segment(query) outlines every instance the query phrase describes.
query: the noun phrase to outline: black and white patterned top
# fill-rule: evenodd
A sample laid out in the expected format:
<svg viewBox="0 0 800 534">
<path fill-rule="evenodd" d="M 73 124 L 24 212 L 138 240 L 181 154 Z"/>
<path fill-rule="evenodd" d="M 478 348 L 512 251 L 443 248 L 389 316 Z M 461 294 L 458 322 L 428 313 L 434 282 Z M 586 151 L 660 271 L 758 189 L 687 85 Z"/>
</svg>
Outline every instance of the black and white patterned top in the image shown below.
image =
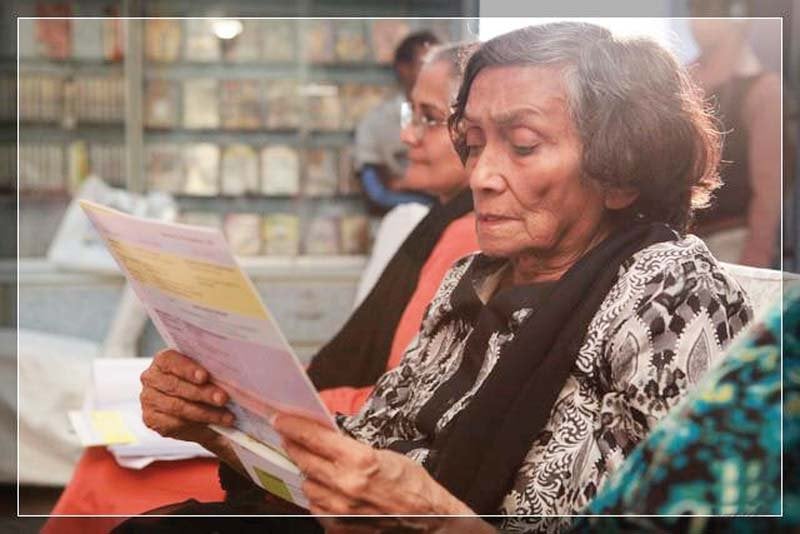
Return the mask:
<svg viewBox="0 0 800 534">
<path fill-rule="evenodd" d="M 573 369 L 556 400 L 548 422 L 534 442 L 498 512 L 507 515 L 560 515 L 577 513 L 587 505 L 609 474 L 619 466 L 629 452 L 701 376 L 752 316 L 750 301 L 736 282 L 723 271 L 701 240 L 691 235 L 680 240 L 655 244 L 637 253 L 621 266 L 619 276 L 592 320 Z M 506 328 L 500 328 L 488 338 L 484 359 L 472 385 L 443 409 L 434 425 L 420 424 L 420 412 L 441 385 L 458 369 L 474 324 L 460 315 L 456 288 L 464 277 L 470 277 L 477 296 L 485 303 L 508 264 L 477 254 L 462 259 L 448 272 L 425 315 L 420 332 L 408 348 L 400 365 L 380 378 L 369 400 L 357 415 L 340 419 L 340 426 L 353 437 L 378 448 L 395 449 L 424 464 L 434 437 L 468 402 L 492 370 L 502 351 L 532 308 L 512 309 Z M 556 530 L 564 521 L 544 520 L 538 525 L 525 522 L 525 529 Z"/>
</svg>

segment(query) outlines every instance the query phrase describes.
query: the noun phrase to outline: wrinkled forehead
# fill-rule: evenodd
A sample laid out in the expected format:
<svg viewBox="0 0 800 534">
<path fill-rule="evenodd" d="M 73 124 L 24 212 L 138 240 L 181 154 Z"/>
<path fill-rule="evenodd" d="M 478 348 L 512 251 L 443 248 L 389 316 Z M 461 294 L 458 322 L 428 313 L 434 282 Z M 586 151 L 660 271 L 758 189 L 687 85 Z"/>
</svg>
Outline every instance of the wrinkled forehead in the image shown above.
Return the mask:
<svg viewBox="0 0 800 534">
<path fill-rule="evenodd" d="M 567 114 L 568 108 L 567 92 L 562 70 L 555 66 L 508 66 L 496 67 L 483 68 L 474 79 L 469 92 L 465 108 L 464 118 L 469 121 L 478 122 L 489 119 L 494 122 L 502 121 L 511 110 L 529 109 L 534 113 L 543 116 L 563 116 Z"/>
</svg>

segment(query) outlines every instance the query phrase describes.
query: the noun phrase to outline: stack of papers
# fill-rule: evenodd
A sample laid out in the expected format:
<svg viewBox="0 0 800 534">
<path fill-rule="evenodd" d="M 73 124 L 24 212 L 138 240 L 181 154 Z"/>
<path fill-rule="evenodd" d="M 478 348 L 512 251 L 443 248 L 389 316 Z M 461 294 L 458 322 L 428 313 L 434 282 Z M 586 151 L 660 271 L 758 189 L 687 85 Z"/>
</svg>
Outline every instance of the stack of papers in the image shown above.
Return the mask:
<svg viewBox="0 0 800 534">
<path fill-rule="evenodd" d="M 94 360 L 92 372 L 92 386 L 86 396 L 82 410 L 69 412 L 69 419 L 83 447 L 106 446 L 120 466 L 140 470 L 156 460 L 176 460 L 197 457 L 214 457 L 211 453 L 195 443 L 162 437 L 144 425 L 138 397 L 141 389 L 139 377 L 151 362 L 151 358 L 109 358 Z"/>
</svg>

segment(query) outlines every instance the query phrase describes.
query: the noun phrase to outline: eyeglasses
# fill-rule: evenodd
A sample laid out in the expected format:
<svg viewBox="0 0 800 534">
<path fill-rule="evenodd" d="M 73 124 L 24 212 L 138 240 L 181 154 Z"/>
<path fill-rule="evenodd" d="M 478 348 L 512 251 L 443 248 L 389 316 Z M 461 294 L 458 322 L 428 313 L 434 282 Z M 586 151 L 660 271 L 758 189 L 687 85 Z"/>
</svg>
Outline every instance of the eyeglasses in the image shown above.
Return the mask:
<svg viewBox="0 0 800 534">
<path fill-rule="evenodd" d="M 438 120 L 432 119 L 423 115 L 421 116 L 414 113 L 411 104 L 407 102 L 403 102 L 401 105 L 401 128 L 412 127 L 414 135 L 419 139 L 423 136 L 428 129 L 446 125 L 447 121 L 446 119 Z"/>
</svg>

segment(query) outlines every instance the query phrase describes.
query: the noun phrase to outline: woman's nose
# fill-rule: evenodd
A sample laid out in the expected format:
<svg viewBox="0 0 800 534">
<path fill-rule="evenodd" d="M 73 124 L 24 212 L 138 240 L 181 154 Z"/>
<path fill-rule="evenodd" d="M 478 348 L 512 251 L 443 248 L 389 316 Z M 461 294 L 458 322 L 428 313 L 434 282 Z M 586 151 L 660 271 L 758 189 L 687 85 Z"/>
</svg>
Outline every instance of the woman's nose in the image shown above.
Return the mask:
<svg viewBox="0 0 800 534">
<path fill-rule="evenodd" d="M 502 159 L 492 151 L 485 147 L 480 154 L 474 157 L 470 172 L 470 187 L 473 191 L 486 190 L 500 191 L 505 187 L 504 170 L 502 163 Z"/>
<path fill-rule="evenodd" d="M 420 142 L 420 138 L 417 134 L 417 130 L 416 126 L 412 123 L 408 123 L 401 128 L 400 134 L 400 138 L 402 142 L 410 146 L 416 145 Z"/>
</svg>

